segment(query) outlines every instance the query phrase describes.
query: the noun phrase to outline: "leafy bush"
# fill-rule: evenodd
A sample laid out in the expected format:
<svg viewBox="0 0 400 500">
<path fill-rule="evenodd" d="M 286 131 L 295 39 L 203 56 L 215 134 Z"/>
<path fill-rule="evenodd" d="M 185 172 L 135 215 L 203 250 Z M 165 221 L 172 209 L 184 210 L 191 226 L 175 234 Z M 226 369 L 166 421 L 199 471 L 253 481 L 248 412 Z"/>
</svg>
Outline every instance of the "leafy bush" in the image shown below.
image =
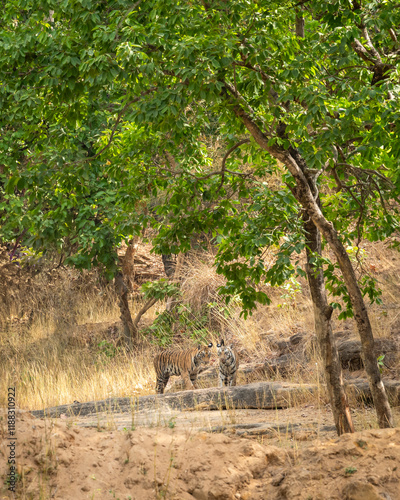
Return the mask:
<svg viewBox="0 0 400 500">
<path fill-rule="evenodd" d="M 164 311 L 158 314 L 153 324 L 144 331 L 145 335 L 151 335 L 155 343 L 163 347 L 170 345 L 176 341 L 177 337 L 183 337 L 191 340 L 195 342 L 204 342 L 208 339 L 210 332 L 208 326 L 210 322 L 210 309 L 205 308 L 201 313 L 196 312 L 187 304 L 180 304 L 175 307 L 173 311 Z"/>
</svg>

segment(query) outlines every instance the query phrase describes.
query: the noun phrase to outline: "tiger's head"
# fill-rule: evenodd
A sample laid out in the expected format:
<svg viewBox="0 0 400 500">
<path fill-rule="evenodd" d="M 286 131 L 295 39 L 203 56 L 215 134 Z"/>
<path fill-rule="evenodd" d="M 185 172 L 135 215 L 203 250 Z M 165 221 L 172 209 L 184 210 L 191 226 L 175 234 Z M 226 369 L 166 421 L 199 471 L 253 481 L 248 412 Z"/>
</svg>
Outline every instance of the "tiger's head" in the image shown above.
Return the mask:
<svg viewBox="0 0 400 500">
<path fill-rule="evenodd" d="M 199 345 L 195 355 L 196 365 L 203 363 L 206 364 L 210 362 L 210 360 L 212 352 L 211 350 L 213 346 L 211 342 L 206 346 Z"/>
<path fill-rule="evenodd" d="M 233 345 L 229 346 L 225 346 L 224 340 L 222 338 L 219 343 L 217 345 L 217 350 L 220 363 L 225 364 L 233 355 L 232 351 L 233 347 Z"/>
</svg>

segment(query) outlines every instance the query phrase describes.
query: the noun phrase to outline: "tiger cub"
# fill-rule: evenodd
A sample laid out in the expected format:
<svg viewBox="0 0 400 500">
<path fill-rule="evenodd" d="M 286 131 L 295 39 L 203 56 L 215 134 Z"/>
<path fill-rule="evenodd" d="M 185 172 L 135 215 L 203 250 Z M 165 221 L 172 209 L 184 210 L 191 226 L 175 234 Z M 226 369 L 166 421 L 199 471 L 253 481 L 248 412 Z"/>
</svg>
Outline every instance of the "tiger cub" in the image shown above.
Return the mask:
<svg viewBox="0 0 400 500">
<path fill-rule="evenodd" d="M 219 361 L 219 387 L 226 386 L 236 386 L 237 372 L 239 364 L 239 356 L 236 350 L 233 345 L 229 346 L 225 346 L 224 341 L 225 340 L 221 340 L 219 344 L 217 344 Z"/>
<path fill-rule="evenodd" d="M 156 392 L 162 395 L 171 375 L 181 376 L 184 382 L 186 389 L 195 389 L 197 376 L 201 365 L 209 363 L 211 355 L 213 344 L 209 342 L 208 346 L 199 346 L 196 348 L 183 350 L 173 349 L 166 350 L 155 356 L 154 361 L 154 365 L 156 373 Z"/>
</svg>

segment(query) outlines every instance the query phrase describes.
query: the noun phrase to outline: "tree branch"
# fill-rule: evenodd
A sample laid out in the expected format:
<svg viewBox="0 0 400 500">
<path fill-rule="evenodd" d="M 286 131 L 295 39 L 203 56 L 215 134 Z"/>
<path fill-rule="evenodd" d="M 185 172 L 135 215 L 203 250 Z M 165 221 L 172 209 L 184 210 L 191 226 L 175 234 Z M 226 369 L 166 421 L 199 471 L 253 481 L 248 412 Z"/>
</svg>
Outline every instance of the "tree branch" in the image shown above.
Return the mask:
<svg viewBox="0 0 400 500">
<path fill-rule="evenodd" d="M 365 169 L 358 167 L 356 167 L 350 164 L 342 162 L 343 163 L 337 163 L 338 166 L 344 166 L 350 169 L 357 177 L 358 179 L 358 174 L 364 173 L 373 176 L 377 176 L 391 188 L 394 189 L 395 187 L 391 180 L 376 170 L 372 169 Z"/>
<path fill-rule="evenodd" d="M 374 59 L 371 56 L 365 47 L 363 46 L 359 40 L 355 38 L 351 45 L 357 54 L 365 61 L 370 63 L 374 65 L 375 63 Z"/>
<path fill-rule="evenodd" d="M 382 64 L 382 60 L 380 55 L 372 43 L 367 29 L 365 25 L 364 24 L 361 26 L 361 30 L 370 52 L 373 56 L 378 62 L 378 63 Z"/>
<path fill-rule="evenodd" d="M 139 322 L 141 318 L 147 311 L 149 309 L 158 301 L 158 298 L 154 298 L 149 299 L 139 311 L 136 316 L 133 322 L 133 326 L 136 331 L 137 331 L 137 327 Z"/>
<path fill-rule="evenodd" d="M 222 187 L 224 182 L 225 172 L 225 167 L 226 161 L 230 154 L 242 145 L 250 142 L 250 139 L 243 139 L 229 149 L 226 153 L 222 161 L 221 172 L 221 181 L 219 186 L 217 189 L 216 194 L 219 192 Z"/>
</svg>

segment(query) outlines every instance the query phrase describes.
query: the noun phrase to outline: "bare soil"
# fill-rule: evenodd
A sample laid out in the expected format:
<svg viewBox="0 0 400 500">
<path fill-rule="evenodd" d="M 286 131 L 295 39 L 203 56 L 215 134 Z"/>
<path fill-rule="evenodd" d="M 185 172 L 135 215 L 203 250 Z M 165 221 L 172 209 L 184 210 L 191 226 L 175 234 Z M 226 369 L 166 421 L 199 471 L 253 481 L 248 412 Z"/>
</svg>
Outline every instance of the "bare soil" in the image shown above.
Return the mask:
<svg viewBox="0 0 400 500">
<path fill-rule="evenodd" d="M 251 410 L 236 410 L 232 412 L 185 412 L 175 415 L 161 415 L 158 422 L 133 421 L 130 417 L 114 415 L 108 421 L 105 415 L 73 419 L 63 418 L 51 420 L 36 419 L 27 412 L 19 412 L 17 419 L 17 461 L 18 477 L 15 496 L 7 490 L 7 459 L 9 452 L 4 412 L 1 419 L 0 470 L 1 483 L 0 498 L 43 499 L 51 498 L 62 500 L 99 499 L 142 500 L 163 498 L 179 500 L 282 499 L 351 499 L 356 500 L 383 499 L 400 500 L 400 428 L 383 430 L 371 429 L 338 438 L 329 427 L 332 420 L 328 409 L 306 405 L 301 408 L 273 411 Z M 246 424 L 258 422 L 275 425 L 275 432 L 242 432 Z M 373 412 L 366 408 L 364 413 L 356 415 L 356 425 L 365 427 L 374 420 Z M 206 432 L 215 429 L 216 423 L 224 433 Z M 301 424 L 293 430 L 291 424 Z"/>
</svg>

